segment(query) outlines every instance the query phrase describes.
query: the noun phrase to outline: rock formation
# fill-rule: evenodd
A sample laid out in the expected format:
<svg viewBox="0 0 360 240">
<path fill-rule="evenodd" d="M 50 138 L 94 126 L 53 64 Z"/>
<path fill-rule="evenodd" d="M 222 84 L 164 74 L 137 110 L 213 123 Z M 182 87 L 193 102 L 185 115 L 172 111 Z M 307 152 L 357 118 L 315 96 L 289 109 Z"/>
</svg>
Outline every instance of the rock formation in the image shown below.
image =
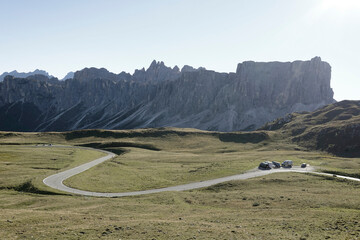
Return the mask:
<svg viewBox="0 0 360 240">
<path fill-rule="evenodd" d="M 259 63 L 255 62 L 244 62 L 239 64 L 235 73 L 219 73 L 202 68 L 196 69 L 185 65 L 180 72 L 177 66 L 173 68 L 166 67 L 163 62 L 153 61 L 148 69 L 136 70 L 133 75 L 123 72 L 119 74 L 111 73 L 105 69 L 87 68 L 75 73 L 73 78 L 65 81 L 34 76 L 26 78 L 8 77 L 0 85 L 0 130 L 35 131 L 58 131 L 91 128 L 120 129 L 170 126 L 179 127 L 189 127 L 207 130 L 230 131 L 255 129 L 267 122 L 295 111 L 310 111 L 333 102 L 333 92 L 330 86 L 331 66 L 317 57 L 309 61 Z"/>
</svg>

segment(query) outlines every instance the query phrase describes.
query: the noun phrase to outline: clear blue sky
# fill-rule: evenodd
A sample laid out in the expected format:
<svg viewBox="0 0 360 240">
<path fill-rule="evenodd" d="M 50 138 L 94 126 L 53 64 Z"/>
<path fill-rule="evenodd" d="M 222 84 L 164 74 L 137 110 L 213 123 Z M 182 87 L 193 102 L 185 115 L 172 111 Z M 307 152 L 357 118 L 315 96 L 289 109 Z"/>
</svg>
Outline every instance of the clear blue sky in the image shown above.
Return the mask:
<svg viewBox="0 0 360 240">
<path fill-rule="evenodd" d="M 248 60 L 263 61 L 281 61 L 308 60 L 315 56 L 319 56 L 332 65 L 332 85 L 337 100 L 350 99 L 360 99 L 360 0 L 188 0 L 7 0 L 0 0 L 0 73 L 13 70 L 24 71 L 32 71 L 38 67 L 61 79 L 69 71 L 79 70 L 85 67 L 104 67 L 113 72 L 118 73 L 122 71 L 133 73 L 134 69 L 148 67 L 153 59 L 164 61 L 166 65 L 173 67 L 177 64 L 180 68 L 185 64 L 225 72 L 235 71 L 237 63 Z"/>
</svg>

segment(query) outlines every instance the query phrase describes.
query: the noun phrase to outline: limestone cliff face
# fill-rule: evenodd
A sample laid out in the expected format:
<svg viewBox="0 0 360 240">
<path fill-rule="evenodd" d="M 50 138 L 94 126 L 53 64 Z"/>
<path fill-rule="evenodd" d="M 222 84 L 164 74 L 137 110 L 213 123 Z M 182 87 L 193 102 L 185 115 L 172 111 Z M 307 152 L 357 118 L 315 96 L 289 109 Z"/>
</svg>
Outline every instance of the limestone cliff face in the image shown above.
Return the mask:
<svg viewBox="0 0 360 240">
<path fill-rule="evenodd" d="M 261 63 L 253 62 L 245 62 L 239 64 L 235 73 L 219 73 L 202 68 L 196 69 L 186 66 L 180 71 L 178 67 L 170 68 L 165 66 L 163 62 L 153 62 L 148 69 L 136 70 L 133 75 L 125 73 L 113 74 L 104 69 L 91 68 L 76 72 L 73 79 L 58 81 L 36 77 L 20 78 L 8 77 L 0 85 L 0 129 L 30 131 L 67 130 L 90 128 L 96 128 L 117 129 L 170 126 L 181 127 L 191 127 L 208 130 L 230 131 L 241 130 L 253 130 L 272 120 L 294 111 L 311 111 L 321 106 L 334 102 L 332 89 L 330 88 L 331 66 L 317 57 L 310 61 L 280 62 Z M 26 125 L 23 118 L 17 123 L 13 121 L 9 125 L 9 119 L 15 119 L 24 115 L 25 108 L 37 113 L 37 117 L 30 115 Z M 24 125 L 30 127 L 24 129 Z"/>
<path fill-rule="evenodd" d="M 189 72 L 184 72 L 178 80 L 160 86 L 155 98 L 152 102 L 148 104 L 147 113 L 157 113 L 158 117 L 153 121 L 151 126 L 163 126 L 194 127 L 202 129 L 226 131 L 243 130 L 253 130 L 268 122 L 293 111 L 311 111 L 319 107 L 333 102 L 333 92 L 330 86 L 331 66 L 317 57 L 309 61 L 298 61 L 290 63 L 271 62 L 267 63 L 245 62 L 238 65 L 236 73 L 227 74 L 204 70 Z"/>
<path fill-rule="evenodd" d="M 290 63 L 283 63 L 277 62 L 265 63 L 245 62 L 238 65 L 237 72 L 239 87 L 242 91 L 241 93 L 252 99 L 254 104 L 260 107 L 265 105 L 279 107 L 293 105 L 297 103 L 307 104 L 320 103 L 323 101 L 327 102 L 332 101 L 333 95 L 332 89 L 330 88 L 331 68 L 329 64 L 320 60 L 319 56 L 309 61 L 297 61 Z"/>
</svg>

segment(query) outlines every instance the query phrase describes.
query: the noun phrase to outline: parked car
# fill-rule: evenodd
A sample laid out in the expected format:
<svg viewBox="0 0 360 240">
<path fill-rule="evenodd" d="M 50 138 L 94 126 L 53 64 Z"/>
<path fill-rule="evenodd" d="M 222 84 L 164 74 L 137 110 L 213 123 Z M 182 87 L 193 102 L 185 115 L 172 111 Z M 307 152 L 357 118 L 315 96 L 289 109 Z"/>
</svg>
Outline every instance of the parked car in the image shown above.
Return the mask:
<svg viewBox="0 0 360 240">
<path fill-rule="evenodd" d="M 293 161 L 291 160 L 285 160 L 282 164 L 281 166 L 284 168 L 292 168 L 293 164 Z"/>
<path fill-rule="evenodd" d="M 271 168 L 270 162 L 262 162 L 260 163 L 258 168 L 262 170 L 270 170 Z"/>
<path fill-rule="evenodd" d="M 301 168 L 306 168 L 307 166 L 307 164 L 306 163 L 302 163 L 301 166 Z"/>
<path fill-rule="evenodd" d="M 278 162 L 274 161 L 272 161 L 272 163 L 274 166 L 274 168 L 280 168 L 281 166 L 282 165 Z"/>
</svg>

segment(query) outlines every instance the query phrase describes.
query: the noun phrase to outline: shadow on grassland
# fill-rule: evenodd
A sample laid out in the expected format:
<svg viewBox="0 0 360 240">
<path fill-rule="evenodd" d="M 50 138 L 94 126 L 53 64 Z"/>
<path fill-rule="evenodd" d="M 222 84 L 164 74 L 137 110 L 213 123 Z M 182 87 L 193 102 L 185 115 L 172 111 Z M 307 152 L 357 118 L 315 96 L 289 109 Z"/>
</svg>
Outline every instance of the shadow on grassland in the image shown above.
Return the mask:
<svg viewBox="0 0 360 240">
<path fill-rule="evenodd" d="M 241 132 L 237 133 L 220 133 L 219 136 L 219 140 L 223 142 L 227 142 L 244 143 L 258 143 L 269 139 L 269 135 L 267 133 L 263 132 L 248 132 L 246 133 Z"/>
<path fill-rule="evenodd" d="M 120 153 L 115 153 L 117 154 L 121 154 L 126 152 L 126 150 L 120 148 L 127 147 L 131 147 L 140 148 L 148 150 L 157 151 L 158 151 L 162 150 L 150 144 L 145 144 L 129 142 L 105 142 L 107 143 L 99 142 L 95 142 L 91 143 L 78 145 L 84 147 L 89 147 L 99 149 L 107 150 L 111 152 L 113 152 L 110 150 L 116 150 Z"/>
<path fill-rule="evenodd" d="M 5 187 L 0 187 L 0 189 L 10 190 L 14 190 L 20 192 L 32 193 L 46 195 L 68 195 L 66 194 L 58 193 L 54 192 L 41 190 L 34 186 L 31 181 L 27 181 L 17 186 Z"/>
</svg>

